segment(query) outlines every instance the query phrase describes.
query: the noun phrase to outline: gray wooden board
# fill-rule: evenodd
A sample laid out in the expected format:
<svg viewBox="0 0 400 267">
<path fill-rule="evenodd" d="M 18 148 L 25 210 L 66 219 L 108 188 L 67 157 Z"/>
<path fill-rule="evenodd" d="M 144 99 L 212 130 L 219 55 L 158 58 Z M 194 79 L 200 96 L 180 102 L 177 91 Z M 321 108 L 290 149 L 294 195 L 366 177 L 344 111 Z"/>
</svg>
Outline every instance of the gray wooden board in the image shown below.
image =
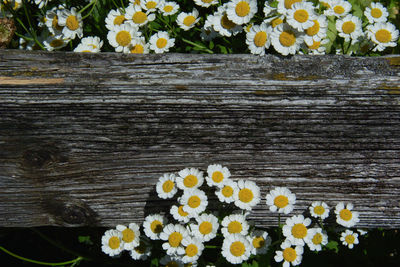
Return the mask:
<svg viewBox="0 0 400 267">
<path fill-rule="evenodd" d="M 324 200 L 333 208 L 339 201 L 352 202 L 362 218 L 359 227 L 400 228 L 400 76 L 399 57 L 360 58 L 341 56 L 297 56 L 284 58 L 276 56 L 168 54 L 156 55 L 127 55 L 111 53 L 94 54 L 31 52 L 12 50 L 0 50 L 0 226 L 19 227 L 51 225 L 70 226 L 88 225 L 113 227 L 117 224 L 142 221 L 146 214 L 167 210 L 173 202 L 157 198 L 154 185 L 162 174 L 193 166 L 206 172 L 208 164 L 219 163 L 229 168 L 233 179 L 248 179 L 256 182 L 262 190 L 262 200 L 249 216 L 258 226 L 267 227 L 277 225 L 278 215 L 269 211 L 265 203 L 265 194 L 276 186 L 287 186 L 298 198 L 293 214 L 303 213 L 312 201 Z M 212 203 L 218 199 L 210 195 Z"/>
</svg>

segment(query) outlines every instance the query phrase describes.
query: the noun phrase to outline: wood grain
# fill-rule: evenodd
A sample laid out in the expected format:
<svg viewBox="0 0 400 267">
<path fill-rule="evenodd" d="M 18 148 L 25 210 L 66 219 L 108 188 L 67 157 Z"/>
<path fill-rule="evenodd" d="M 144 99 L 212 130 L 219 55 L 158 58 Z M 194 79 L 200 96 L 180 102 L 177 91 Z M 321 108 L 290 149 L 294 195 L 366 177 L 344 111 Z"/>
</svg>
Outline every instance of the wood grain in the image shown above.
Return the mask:
<svg viewBox="0 0 400 267">
<path fill-rule="evenodd" d="M 73 226 L 91 225 L 112 227 L 119 223 L 141 222 L 145 215 L 167 209 L 174 202 L 157 199 L 154 183 L 165 172 L 177 172 L 186 167 L 195 167 L 205 171 L 209 164 L 219 163 L 229 168 L 233 179 L 251 179 L 262 188 L 262 201 L 250 215 L 258 226 L 269 227 L 277 224 L 277 215 L 269 211 L 265 203 L 265 194 L 276 186 L 287 186 L 297 195 L 295 214 L 303 213 L 312 201 L 324 200 L 333 208 L 339 201 L 352 202 L 362 218 L 359 227 L 400 228 L 400 76 L 399 57 L 360 58 L 341 56 L 297 56 L 286 58 L 275 56 L 170 54 L 137 56 L 110 53 L 94 54 L 30 52 L 10 50 L 0 50 L 0 226 L 17 227 L 50 225 Z"/>
</svg>

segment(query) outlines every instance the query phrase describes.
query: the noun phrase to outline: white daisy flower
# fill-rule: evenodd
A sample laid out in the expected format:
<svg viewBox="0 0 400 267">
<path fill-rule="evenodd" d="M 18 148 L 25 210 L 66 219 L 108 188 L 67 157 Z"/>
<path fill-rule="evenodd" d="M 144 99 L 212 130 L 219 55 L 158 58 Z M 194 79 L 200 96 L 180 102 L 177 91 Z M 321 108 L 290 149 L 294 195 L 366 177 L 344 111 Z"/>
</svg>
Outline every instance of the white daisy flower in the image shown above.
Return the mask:
<svg viewBox="0 0 400 267">
<path fill-rule="evenodd" d="M 94 50 L 93 47 L 80 43 L 77 47 L 75 47 L 73 51 L 76 52 L 94 53 L 98 52 Z"/>
<path fill-rule="evenodd" d="M 152 240 L 159 240 L 160 238 L 160 234 L 163 230 L 164 226 L 168 223 L 167 219 L 163 216 L 159 214 L 153 214 L 146 216 L 146 217 L 143 223 L 143 228 L 146 236 L 150 238 Z"/>
<path fill-rule="evenodd" d="M 134 5 L 139 5 L 140 7 L 141 1 L 142 0 L 130 0 L 128 1 Z"/>
<path fill-rule="evenodd" d="M 358 236 L 358 234 L 350 230 L 346 230 L 346 231 L 341 233 L 340 241 L 342 241 L 342 244 L 346 246 L 351 249 L 355 246 L 354 245 L 359 243 Z"/>
<path fill-rule="evenodd" d="M 249 242 L 246 238 L 245 236 L 238 234 L 231 234 L 233 235 L 225 236 L 222 247 L 222 252 L 220 253 L 224 256 L 227 261 L 233 264 L 239 264 L 246 260 L 250 258 L 251 252 L 251 246 Z"/>
<path fill-rule="evenodd" d="M 50 10 L 46 11 L 45 18 L 44 17 L 45 24 L 52 35 L 60 35 L 62 34 L 63 26 L 59 25 L 58 21 L 57 10 L 65 9 L 63 8 L 65 7 L 61 5 L 57 7 L 54 7 Z"/>
<path fill-rule="evenodd" d="M 368 20 L 370 24 L 377 23 L 382 22 L 382 23 L 386 22 L 389 15 L 389 14 L 386 8 L 380 3 L 376 3 L 372 2 L 370 6 L 372 7 L 366 7 L 364 13 Z"/>
<path fill-rule="evenodd" d="M 186 168 L 178 172 L 179 177 L 177 175 L 176 180 L 178 188 L 184 190 L 188 189 L 197 188 L 201 186 L 203 184 L 204 180 L 203 176 L 203 172 L 195 168 Z"/>
<path fill-rule="evenodd" d="M 304 251 L 303 246 L 295 246 L 293 249 L 292 245 L 289 240 L 285 240 L 281 245 L 281 247 L 282 251 L 277 250 L 274 258 L 276 262 L 280 262 L 284 260 L 283 267 L 288 267 L 291 265 L 295 266 L 300 264 L 302 260 L 302 256 L 303 252 Z"/>
<path fill-rule="evenodd" d="M 263 11 L 265 17 L 267 17 L 272 14 L 276 14 L 277 13 L 277 9 L 276 7 L 272 7 L 267 0 L 266 2 L 265 0 Z"/>
<path fill-rule="evenodd" d="M 191 263 L 197 261 L 201 255 L 204 249 L 204 246 L 201 240 L 197 238 L 188 236 L 187 237 L 183 239 L 181 243 L 183 247 L 180 247 L 177 252 L 177 253 L 185 264 Z"/>
<path fill-rule="evenodd" d="M 365 235 L 369 232 L 367 231 L 365 231 L 361 229 L 357 229 L 357 230 L 361 236 Z"/>
<path fill-rule="evenodd" d="M 234 200 L 235 200 L 234 204 L 241 209 L 250 210 L 260 202 L 260 189 L 256 184 L 256 183 L 251 181 L 245 180 L 240 180 L 237 182 L 238 186 L 235 190 L 234 195 Z"/>
<path fill-rule="evenodd" d="M 115 229 L 110 229 L 112 230 L 107 230 L 102 237 L 102 251 L 110 256 L 114 256 L 119 255 L 122 251 L 124 246 L 124 242 L 122 240 L 122 233 L 119 231 Z"/>
<path fill-rule="evenodd" d="M 295 215 L 290 218 L 286 218 L 286 224 L 283 226 L 282 231 L 283 235 L 294 245 L 297 245 L 304 246 L 305 243 L 304 240 L 309 237 L 310 233 L 307 228 L 311 223 L 311 219 L 307 218 L 306 217 L 305 219 L 303 215 Z"/>
<path fill-rule="evenodd" d="M 311 251 L 321 251 L 322 249 L 322 245 L 325 246 L 328 242 L 328 235 L 320 228 L 312 228 L 308 230 L 310 234 L 305 238 L 306 245 L 307 244 Z"/>
<path fill-rule="evenodd" d="M 52 35 L 49 35 L 43 42 L 43 44 L 47 51 L 52 51 L 60 49 L 66 46 L 70 40 L 65 38 L 61 35 L 56 36 Z"/>
<path fill-rule="evenodd" d="M 126 250 L 131 250 L 135 247 L 139 245 L 140 237 L 140 233 L 139 226 L 135 223 L 130 223 L 128 227 L 127 227 L 123 225 L 118 225 L 117 224 L 116 229 L 122 233 L 122 239 L 124 246 L 122 247 Z"/>
<path fill-rule="evenodd" d="M 309 45 L 310 45 L 315 41 L 320 41 L 325 38 L 327 37 L 328 22 L 326 16 L 322 15 L 313 20 L 313 25 L 305 30 L 304 41 Z"/>
<path fill-rule="evenodd" d="M 81 44 L 91 47 L 93 50 L 93 52 L 100 52 L 101 47 L 103 46 L 103 42 L 99 37 L 95 36 L 89 36 L 81 39 Z"/>
<path fill-rule="evenodd" d="M 272 28 L 271 26 L 267 26 L 265 22 L 260 25 L 253 25 L 250 29 L 248 33 L 246 35 L 246 45 L 247 43 L 249 49 L 252 54 L 263 55 L 265 54 L 265 49 L 268 49 L 270 45 L 271 41 L 271 40 L 270 36 L 272 32 Z"/>
<path fill-rule="evenodd" d="M 238 188 L 238 187 L 237 183 L 231 180 L 227 180 L 222 188 L 217 188 L 217 189 L 215 193 L 221 202 L 230 203 L 234 202 L 234 193 Z"/>
<path fill-rule="evenodd" d="M 330 3 L 330 8 L 324 11 L 324 15 L 329 16 L 334 16 L 338 18 L 346 16 L 351 11 L 352 7 L 352 6 L 348 1 L 342 0 L 332 0 Z"/>
<path fill-rule="evenodd" d="M 108 32 L 107 37 L 109 44 L 114 47 L 116 52 L 118 52 L 129 53 L 129 49 L 131 46 L 134 38 L 139 37 L 142 33 L 138 32 L 137 28 L 130 24 L 125 24 L 121 25 L 116 25 L 112 30 Z"/>
<path fill-rule="evenodd" d="M 217 0 L 194 0 L 195 4 L 199 6 L 207 8 L 211 6 L 211 5 L 215 5 L 219 3 L 219 1 Z"/>
<path fill-rule="evenodd" d="M 352 39 L 352 43 L 358 42 L 358 40 L 363 34 L 362 28 L 362 24 L 361 20 L 357 17 L 350 14 L 347 15 L 347 16 L 343 18 L 336 21 L 336 27 L 339 36 L 344 38 L 346 42 L 348 42 Z"/>
<path fill-rule="evenodd" d="M 273 46 L 276 51 L 283 55 L 294 54 L 299 50 L 300 46 L 303 42 L 304 38 L 303 39 L 304 35 L 300 34 L 299 32 L 292 28 L 288 24 L 284 23 L 275 27 L 271 35 L 271 41 Z"/>
<path fill-rule="evenodd" d="M 240 234 L 244 236 L 248 234 L 249 226 L 249 225 L 245 218 L 245 215 L 237 214 L 232 214 L 225 217 L 224 218 L 221 223 L 222 226 L 221 231 L 224 236 L 227 236 L 233 234 Z"/>
<path fill-rule="evenodd" d="M 122 25 L 127 19 L 124 14 L 123 15 L 119 9 L 115 10 L 110 10 L 110 11 L 105 19 L 105 25 L 107 29 L 111 31 L 117 25 Z"/>
<path fill-rule="evenodd" d="M 77 12 L 75 7 L 72 7 L 71 10 L 66 9 L 60 10 L 57 11 L 58 20 L 58 24 L 63 27 L 62 34 L 67 38 L 73 39 L 77 36 L 82 39 L 83 33 L 83 23 L 81 14 Z"/>
<path fill-rule="evenodd" d="M 174 205 L 173 205 L 170 210 L 170 214 L 172 215 L 174 219 L 180 222 L 186 223 L 189 222 L 190 218 L 189 213 L 188 213 L 183 210 L 183 205 L 178 206 Z"/>
<path fill-rule="evenodd" d="M 142 240 L 140 240 L 139 245 L 134 248 L 130 251 L 130 255 L 132 259 L 137 260 L 145 260 L 149 257 L 151 256 L 151 249 L 152 249 L 151 245 L 146 242 L 145 242 Z"/>
<path fill-rule="evenodd" d="M 270 211 L 274 212 L 279 211 L 277 212 L 287 214 L 292 211 L 294 207 L 292 206 L 294 205 L 296 201 L 296 197 L 288 188 L 284 187 L 276 187 L 268 193 L 266 196 L 266 203 L 269 207 Z"/>
<path fill-rule="evenodd" d="M 52 1 L 50 0 L 35 0 L 35 4 L 39 6 L 37 7 L 40 8 L 40 9 L 47 5 L 49 1 Z"/>
<path fill-rule="evenodd" d="M 151 13 L 151 11 L 144 12 L 140 6 L 129 5 L 126 11 L 125 17 L 129 19 L 128 22 L 133 24 L 139 27 L 145 25 L 149 22 L 154 20 L 155 18 L 155 14 Z"/>
<path fill-rule="evenodd" d="M 197 9 L 193 9 L 193 11 L 188 13 L 184 12 L 181 12 L 178 16 L 176 20 L 177 23 L 179 27 L 186 31 L 194 27 L 196 23 L 200 20 L 199 15 L 199 11 L 198 13 Z"/>
<path fill-rule="evenodd" d="M 159 8 L 161 0 L 141 0 L 140 3 L 141 8 L 148 11 L 156 11 L 157 8 Z"/>
<path fill-rule="evenodd" d="M 190 217 L 194 217 L 196 216 L 205 210 L 208 204 L 208 202 L 206 194 L 202 191 L 198 189 L 194 188 L 195 189 L 189 189 L 185 190 L 183 194 L 178 200 L 181 205 L 183 205 L 183 210 L 188 213 Z"/>
<path fill-rule="evenodd" d="M 235 36 L 236 35 L 242 31 L 242 27 L 241 26 L 236 24 L 230 20 L 229 19 L 226 13 L 227 12 L 218 12 L 213 15 L 209 15 L 206 20 L 210 20 L 213 28 L 217 33 L 223 36 L 229 37 L 233 35 Z"/>
<path fill-rule="evenodd" d="M 174 38 L 170 38 L 167 32 L 165 31 L 159 31 L 158 33 L 154 34 L 151 36 L 149 41 L 150 45 L 150 49 L 154 51 L 156 53 L 161 53 L 168 52 L 169 48 L 173 47 L 175 43 L 175 39 Z M 179 184 L 178 182 L 178 186 L 179 188 Z"/>
<path fill-rule="evenodd" d="M 168 199 L 174 197 L 178 190 L 176 186 L 176 178 L 175 174 L 171 173 L 169 174 L 165 174 L 159 178 L 159 179 L 156 185 L 156 189 L 158 196 L 159 197 L 163 199 Z"/>
<path fill-rule="evenodd" d="M 207 41 L 207 42 L 212 40 L 219 36 L 219 34 L 214 30 L 212 26 L 210 27 L 206 27 L 204 26 L 201 30 L 200 36 L 203 41 Z M 206 179 L 208 178 L 207 176 Z"/>
<path fill-rule="evenodd" d="M 266 231 L 258 230 L 254 230 L 254 231 L 250 233 L 247 237 L 247 239 L 249 242 L 251 246 L 251 254 L 255 255 L 266 254 L 268 249 L 271 244 L 271 239 Z"/>
<path fill-rule="evenodd" d="M 229 170 L 227 167 L 223 167 L 219 164 L 208 165 L 207 172 L 208 176 L 205 178 L 207 182 L 208 186 L 216 186 L 220 187 L 223 186 L 224 182 L 229 179 L 230 175 L 231 175 Z"/>
<path fill-rule="evenodd" d="M 319 218 L 323 220 L 326 219 L 329 215 L 329 207 L 325 202 L 319 201 L 314 201 L 309 208 L 310 213 L 312 217 L 317 218 Z"/>
<path fill-rule="evenodd" d="M 397 30 L 395 26 L 391 23 L 387 22 L 388 23 L 377 23 L 372 25 L 368 25 L 367 28 L 367 34 L 368 38 L 377 46 L 372 50 L 375 51 L 382 51 L 386 49 L 388 47 L 394 47 L 397 45 L 397 41 L 399 37 L 399 30 Z"/>
<path fill-rule="evenodd" d="M 209 214 L 204 213 L 199 216 L 195 218 L 197 224 L 192 224 L 191 227 L 191 231 L 194 236 L 205 242 L 207 242 L 212 239 L 215 238 L 219 227 L 218 219 L 215 215 Z"/>
<path fill-rule="evenodd" d="M 332 0 L 319 0 L 319 2 L 321 5 L 323 7 L 327 9 L 331 7 L 330 3 L 331 3 Z"/>
<path fill-rule="evenodd" d="M 176 2 L 170 1 L 166 2 L 161 2 L 160 7 L 159 5 L 159 10 L 160 10 L 163 16 L 167 16 L 176 14 L 177 13 L 179 9 L 179 5 Z"/>
<path fill-rule="evenodd" d="M 162 247 L 166 252 L 168 255 L 172 256 L 177 253 L 178 249 L 182 246 L 181 241 L 189 236 L 189 232 L 188 231 L 184 226 L 177 224 L 168 224 L 163 228 L 163 232 L 161 232 L 160 236 L 161 240 L 168 241 L 168 242 L 163 243 Z"/>
<path fill-rule="evenodd" d="M 159 264 L 160 262 L 161 266 L 170 267 L 168 266 L 179 267 L 184 267 L 185 265 L 182 260 L 178 257 L 174 256 L 166 255 L 165 256 L 161 258 Z"/>
<path fill-rule="evenodd" d="M 314 11 L 314 8 L 313 3 L 309 2 L 303 2 L 299 3 L 296 3 L 292 5 L 291 9 L 289 9 L 286 18 L 288 24 L 299 31 L 303 31 L 308 28 L 312 26 L 314 24 L 313 22 L 317 17 Z"/>
<path fill-rule="evenodd" d="M 277 9 L 278 13 L 279 13 L 285 16 L 287 15 L 289 10 L 291 9 L 293 4 L 302 2 L 302 0 L 278 0 L 278 4 Z"/>
<path fill-rule="evenodd" d="M 135 54 L 147 54 L 151 51 L 149 49 L 149 44 L 145 42 L 145 38 L 143 37 L 133 38 L 132 46 L 130 48 L 130 53 Z"/>
<path fill-rule="evenodd" d="M 253 17 L 256 14 L 257 10 L 257 1 L 255 0 L 230 0 L 232 1 L 228 2 L 226 12 L 229 19 L 229 20 L 238 25 L 240 25 L 248 23 Z"/>
<path fill-rule="evenodd" d="M 308 54 L 315 55 L 324 55 L 326 51 L 326 49 L 325 45 L 331 41 L 327 38 L 326 38 L 319 41 L 314 41 L 313 39 L 312 43 L 306 43 L 307 48 L 308 50 Z"/>
<path fill-rule="evenodd" d="M 276 15 L 278 16 L 274 16 L 270 18 L 264 19 L 264 22 L 269 24 L 272 28 L 274 28 L 279 25 L 284 23 L 285 17 L 282 15 Z"/>
<path fill-rule="evenodd" d="M 341 225 L 349 228 L 355 226 L 359 221 L 359 213 L 355 211 L 351 211 L 353 210 L 353 204 L 349 203 L 346 206 L 343 202 L 339 202 L 336 206 L 335 211 L 335 213 L 337 217 L 336 222 Z"/>
</svg>

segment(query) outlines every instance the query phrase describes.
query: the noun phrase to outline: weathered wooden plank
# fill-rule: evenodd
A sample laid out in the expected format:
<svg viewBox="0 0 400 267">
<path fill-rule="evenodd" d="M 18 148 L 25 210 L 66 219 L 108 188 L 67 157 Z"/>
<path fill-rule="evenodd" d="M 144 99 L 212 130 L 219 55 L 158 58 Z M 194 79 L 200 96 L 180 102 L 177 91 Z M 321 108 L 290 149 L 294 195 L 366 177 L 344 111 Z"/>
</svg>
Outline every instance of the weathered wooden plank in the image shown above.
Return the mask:
<svg viewBox="0 0 400 267">
<path fill-rule="evenodd" d="M 400 224 L 400 71 L 398 56 L 375 58 L 354 58 L 342 56 L 298 56 L 283 58 L 277 56 L 168 54 L 139 56 L 102 53 L 96 54 L 28 52 L 0 50 L 0 226 L 79 225 L 113 226 L 119 223 L 140 222 L 145 214 L 166 208 L 171 202 L 157 200 L 154 186 L 159 176 L 166 172 L 176 172 L 186 167 L 195 167 L 205 170 L 208 164 L 220 163 L 230 168 L 234 179 L 250 179 L 257 182 L 263 192 L 263 200 L 250 216 L 260 226 L 277 225 L 277 216 L 269 211 L 265 204 L 265 194 L 275 186 L 287 186 L 298 195 L 297 212 L 302 212 L 312 200 L 325 200 L 333 206 L 339 201 L 352 201 L 361 215 L 360 227 L 375 227 L 398 228 Z"/>
</svg>

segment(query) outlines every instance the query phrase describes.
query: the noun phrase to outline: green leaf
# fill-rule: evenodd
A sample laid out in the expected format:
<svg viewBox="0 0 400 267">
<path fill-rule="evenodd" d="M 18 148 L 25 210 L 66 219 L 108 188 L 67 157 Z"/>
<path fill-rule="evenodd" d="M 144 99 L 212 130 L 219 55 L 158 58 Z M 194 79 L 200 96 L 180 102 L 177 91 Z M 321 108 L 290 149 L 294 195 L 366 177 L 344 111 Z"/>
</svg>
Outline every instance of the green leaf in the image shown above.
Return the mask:
<svg viewBox="0 0 400 267">
<path fill-rule="evenodd" d="M 149 266 L 154 267 L 152 266 L 157 267 L 159 266 L 158 259 L 157 258 L 153 258 L 151 261 L 151 265 Z"/>
<path fill-rule="evenodd" d="M 327 249 L 331 250 L 335 250 L 335 253 L 338 253 L 339 250 L 338 246 L 338 242 L 334 241 L 329 241 L 326 246 Z"/>
<path fill-rule="evenodd" d="M 90 236 L 78 236 L 78 241 L 81 243 L 88 245 L 92 245 L 95 244 L 91 241 Z"/>
<path fill-rule="evenodd" d="M 214 44 L 213 41 L 210 41 L 209 44 L 209 49 L 213 49 L 214 48 Z"/>
<path fill-rule="evenodd" d="M 228 52 L 225 46 L 219 45 L 216 46 L 220 49 L 221 53 L 226 54 L 228 54 Z"/>
</svg>

